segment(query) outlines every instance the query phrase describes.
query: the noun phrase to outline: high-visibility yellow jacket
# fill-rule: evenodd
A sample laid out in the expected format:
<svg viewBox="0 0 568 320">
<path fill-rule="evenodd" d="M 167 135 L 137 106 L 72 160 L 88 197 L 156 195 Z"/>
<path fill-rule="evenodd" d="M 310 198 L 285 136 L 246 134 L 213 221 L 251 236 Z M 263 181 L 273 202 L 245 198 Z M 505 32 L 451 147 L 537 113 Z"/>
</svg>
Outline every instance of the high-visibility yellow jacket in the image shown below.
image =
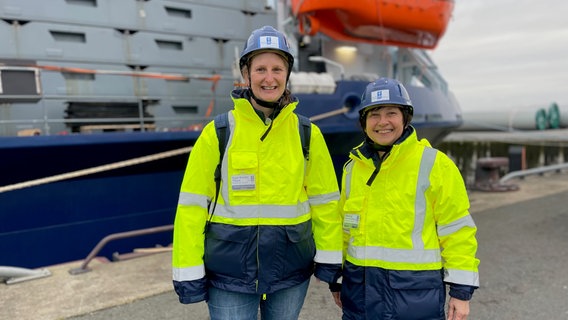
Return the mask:
<svg viewBox="0 0 568 320">
<path fill-rule="evenodd" d="M 414 128 L 409 127 L 404 140 L 394 144 L 386 158 L 380 159 L 370 143 L 366 142 L 352 150 L 349 161 L 344 165 L 340 209 L 344 222 L 344 235 L 345 265 L 342 295 L 355 302 L 353 308 L 368 308 L 366 316 L 370 318 L 397 314 L 395 303 L 378 303 L 392 298 L 412 309 L 412 294 L 423 295 L 416 299 L 424 299 L 424 289 L 432 288 L 441 289 L 433 296 L 434 315 L 415 314 L 409 317 L 432 319 L 443 316 L 443 282 L 475 288 L 479 286 L 476 232 L 476 227 L 469 213 L 469 202 L 463 178 L 453 161 L 443 153 L 431 147 L 426 139 L 418 141 Z M 363 298 L 368 305 L 360 306 L 356 296 L 361 292 L 367 292 Z M 353 282 L 366 287 L 364 291 L 355 288 Z M 344 309 L 349 307 L 349 303 L 344 303 Z M 345 279 L 351 277 L 358 279 Z"/>
<path fill-rule="evenodd" d="M 173 271 L 174 286 L 183 304 L 204 300 L 207 284 L 226 290 L 249 293 L 269 293 L 301 283 L 309 278 L 315 269 L 316 275 L 326 282 L 334 281 L 339 276 L 342 259 L 342 229 L 338 208 L 339 192 L 333 164 L 322 134 L 318 127 L 312 124 L 309 160 L 305 160 L 300 139 L 298 118 L 293 112 L 297 102 L 285 106 L 273 120 L 267 119 L 265 123 L 241 91 L 233 91 L 234 110 L 229 113 L 230 136 L 222 163 L 220 194 L 206 234 L 204 231 L 208 217 L 208 207 L 215 198 L 214 172 L 219 160 L 219 143 L 213 122 L 206 125 L 190 154 L 182 184 L 174 226 Z"/>
</svg>

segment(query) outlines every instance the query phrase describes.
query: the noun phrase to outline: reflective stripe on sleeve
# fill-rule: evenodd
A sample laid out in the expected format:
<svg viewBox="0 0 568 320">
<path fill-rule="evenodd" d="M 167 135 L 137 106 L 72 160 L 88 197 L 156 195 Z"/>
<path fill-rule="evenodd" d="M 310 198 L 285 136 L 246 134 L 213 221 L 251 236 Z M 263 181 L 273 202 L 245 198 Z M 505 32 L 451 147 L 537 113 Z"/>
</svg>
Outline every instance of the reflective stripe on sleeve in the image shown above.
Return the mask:
<svg viewBox="0 0 568 320">
<path fill-rule="evenodd" d="M 479 275 L 477 272 L 471 271 L 452 269 L 446 269 L 445 272 L 444 281 L 446 282 L 467 285 L 479 287 Z"/>
<path fill-rule="evenodd" d="M 310 196 L 309 199 L 309 203 L 313 205 L 315 205 L 326 204 L 330 202 L 339 200 L 339 192 L 332 192 L 334 193 L 322 194 L 324 195 Z"/>
<path fill-rule="evenodd" d="M 208 197 L 201 195 L 190 193 L 185 192 L 181 192 L 179 196 L 178 203 L 178 204 L 182 205 L 193 206 L 199 206 L 206 209 L 208 206 Z"/>
<path fill-rule="evenodd" d="M 334 251 L 320 250 L 318 249 L 314 258 L 315 263 L 339 264 L 343 263 L 342 258 L 342 251 Z"/>
<path fill-rule="evenodd" d="M 203 278 L 205 275 L 204 265 L 202 263 L 202 265 L 190 267 L 182 268 L 175 268 L 175 266 L 172 270 L 173 280 L 178 281 L 188 281 L 197 280 Z"/>
<path fill-rule="evenodd" d="M 469 214 L 457 220 L 456 220 L 449 224 L 437 227 L 437 232 L 440 237 L 442 236 L 446 236 L 456 232 L 457 231 L 464 227 L 470 227 L 474 228 L 476 227 L 471 215 L 470 216 Z"/>
</svg>

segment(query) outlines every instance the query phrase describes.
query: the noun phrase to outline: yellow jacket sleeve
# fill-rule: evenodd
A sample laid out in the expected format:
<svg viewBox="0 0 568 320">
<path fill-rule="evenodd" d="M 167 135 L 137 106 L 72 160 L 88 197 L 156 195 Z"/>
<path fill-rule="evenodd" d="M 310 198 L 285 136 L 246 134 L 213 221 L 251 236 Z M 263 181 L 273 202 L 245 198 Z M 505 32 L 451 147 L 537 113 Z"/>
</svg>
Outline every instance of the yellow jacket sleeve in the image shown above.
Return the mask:
<svg viewBox="0 0 568 320">
<path fill-rule="evenodd" d="M 318 127 L 312 124 L 310 153 L 305 180 L 305 186 L 309 200 L 311 211 L 314 237 L 317 250 L 316 256 L 314 259 L 316 263 L 323 263 L 338 264 L 342 263 L 342 239 L 341 218 L 338 210 L 339 190 L 332 160 L 322 134 Z"/>
</svg>

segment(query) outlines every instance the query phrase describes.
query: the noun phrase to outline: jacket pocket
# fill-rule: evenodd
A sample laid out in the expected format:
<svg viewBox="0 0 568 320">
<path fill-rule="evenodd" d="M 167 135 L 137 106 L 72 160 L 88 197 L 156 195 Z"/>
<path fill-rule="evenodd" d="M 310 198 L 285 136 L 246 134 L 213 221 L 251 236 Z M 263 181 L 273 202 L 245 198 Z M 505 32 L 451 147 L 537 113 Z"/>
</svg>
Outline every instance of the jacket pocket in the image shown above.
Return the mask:
<svg viewBox="0 0 568 320">
<path fill-rule="evenodd" d="M 232 152 L 230 158 L 230 167 L 228 173 L 229 174 L 228 183 L 231 191 L 231 197 L 248 197 L 255 196 L 257 191 L 258 176 L 258 158 L 256 153 L 252 152 Z"/>
<path fill-rule="evenodd" d="M 208 273 L 212 273 L 218 277 L 226 277 L 244 279 L 248 278 L 247 272 L 252 272 L 248 266 L 252 263 L 254 266 L 254 261 L 250 261 L 255 256 L 255 250 L 250 250 L 249 244 L 252 240 L 254 230 L 249 227 L 241 227 L 229 225 L 217 224 L 212 224 L 205 238 L 205 246 L 204 263 Z"/>
<path fill-rule="evenodd" d="M 312 271 L 314 263 L 313 261 L 316 251 L 315 243 L 312 232 L 311 220 L 298 225 L 288 226 L 285 227 L 287 240 L 285 260 L 284 262 L 287 266 L 286 271 L 287 275 L 299 273 L 313 272 Z"/>
<path fill-rule="evenodd" d="M 365 230 L 365 227 L 363 221 L 364 216 L 363 216 L 365 200 L 366 200 L 364 196 L 358 196 L 356 197 L 351 197 L 346 200 L 343 206 L 343 219 L 342 224 L 344 230 L 348 230 L 351 236 L 355 236 L 363 234 Z"/>
<path fill-rule="evenodd" d="M 256 152 L 232 152 L 231 155 L 231 165 L 233 169 L 239 170 L 243 170 L 247 171 L 254 170 L 255 172 L 258 165 L 258 158 Z"/>
<path fill-rule="evenodd" d="M 386 296 L 388 309 L 387 314 L 392 315 L 394 319 L 408 320 L 415 319 L 445 319 L 444 307 L 445 301 L 445 288 L 441 270 L 411 271 L 406 271 L 390 270 L 388 273 L 388 283 L 389 289 Z"/>
<path fill-rule="evenodd" d="M 345 213 L 361 213 L 363 210 L 364 205 L 365 197 L 361 196 L 356 196 L 358 197 L 351 197 L 347 199 L 346 200 L 343 206 L 343 209 Z"/>
<path fill-rule="evenodd" d="M 366 303 L 365 299 L 366 295 L 365 290 L 366 289 L 365 282 L 365 267 L 357 266 L 345 260 L 343 271 L 343 277 L 340 297 L 343 305 L 343 311 L 348 319 L 358 319 L 365 318 L 365 311 Z M 368 315 L 371 316 L 375 316 L 375 318 L 381 318 L 377 315 Z"/>
</svg>

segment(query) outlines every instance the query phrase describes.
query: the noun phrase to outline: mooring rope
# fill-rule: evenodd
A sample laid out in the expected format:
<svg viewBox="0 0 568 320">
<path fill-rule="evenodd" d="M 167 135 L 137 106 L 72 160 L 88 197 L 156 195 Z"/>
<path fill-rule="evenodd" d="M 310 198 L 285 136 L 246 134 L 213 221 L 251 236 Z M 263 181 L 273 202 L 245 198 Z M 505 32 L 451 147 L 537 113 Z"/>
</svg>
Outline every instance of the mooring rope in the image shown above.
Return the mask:
<svg viewBox="0 0 568 320">
<path fill-rule="evenodd" d="M 0 187 L 0 193 L 6 192 L 49 183 L 70 179 L 78 177 L 116 169 L 153 161 L 186 153 L 192 150 L 193 146 L 172 150 L 151 155 L 113 163 L 61 174 L 52 176 L 23 182 Z M 350 110 L 345 106 L 339 109 L 310 117 L 310 120 L 315 121 L 346 113 Z"/>
<path fill-rule="evenodd" d="M 348 107 L 344 106 L 342 108 L 335 110 L 327 112 L 312 116 L 309 118 L 310 120 L 315 122 L 316 121 L 334 116 L 336 115 L 348 113 L 350 110 Z"/>
<path fill-rule="evenodd" d="M 52 176 L 28 181 L 0 187 L 0 193 L 30 187 L 73 178 L 116 169 L 148 162 L 175 156 L 186 153 L 192 150 L 193 146 L 181 148 L 151 155 L 113 163 L 89 168 Z"/>
</svg>

